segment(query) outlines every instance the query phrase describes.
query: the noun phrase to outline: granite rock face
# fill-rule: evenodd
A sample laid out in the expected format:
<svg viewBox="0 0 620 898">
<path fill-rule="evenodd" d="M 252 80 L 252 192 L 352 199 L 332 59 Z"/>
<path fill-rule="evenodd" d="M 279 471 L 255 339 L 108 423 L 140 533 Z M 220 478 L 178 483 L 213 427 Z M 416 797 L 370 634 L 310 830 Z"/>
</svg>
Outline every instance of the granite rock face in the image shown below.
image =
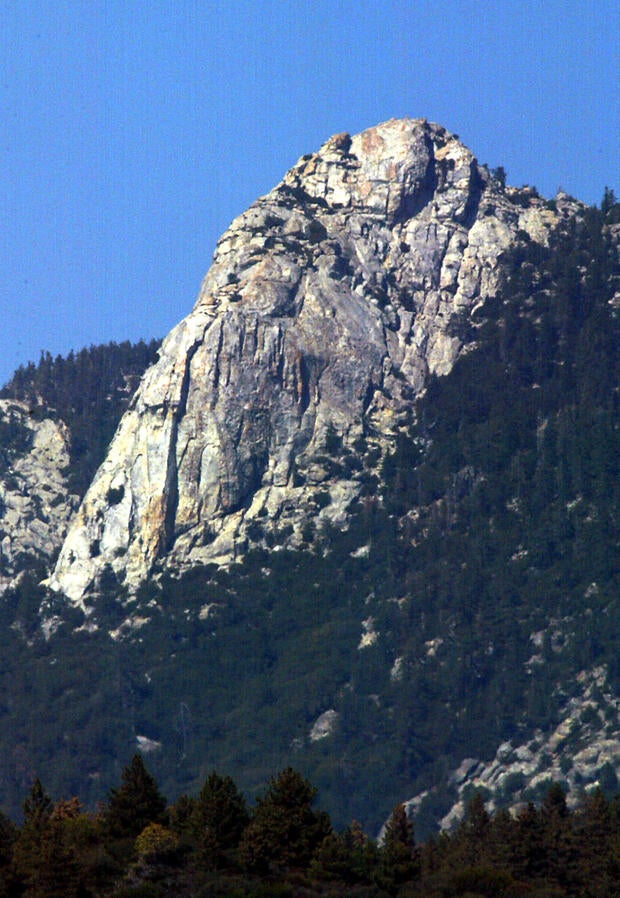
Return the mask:
<svg viewBox="0 0 620 898">
<path fill-rule="evenodd" d="M 0 403 L 0 425 L 3 429 L 3 464 L 0 476 L 0 594 L 10 585 L 23 569 L 27 558 L 48 564 L 60 547 L 67 532 L 69 522 L 79 503 L 78 497 L 70 494 L 66 477 L 69 461 L 69 446 L 67 430 L 63 423 L 50 417 L 36 417 L 25 403 L 3 399 Z"/>
<path fill-rule="evenodd" d="M 610 776 L 614 784 L 620 773 L 620 702 L 609 685 L 607 669 L 604 665 L 577 673 L 573 693 L 560 713 L 558 722 L 546 731 L 537 728 L 530 739 L 520 743 L 516 740 L 504 742 L 497 749 L 494 757 L 486 761 L 468 757 L 450 775 L 447 783 L 455 802 L 440 822 L 441 829 L 452 830 L 465 816 L 468 800 L 476 790 L 484 797 L 486 808 L 490 813 L 504 806 L 518 812 L 530 801 L 540 800 L 552 783 L 560 783 L 566 789 L 568 807 L 577 807 L 582 795 L 598 788 L 610 789 Z M 408 800 L 405 805 L 409 817 L 413 820 L 423 804 L 437 790 L 428 790 Z"/>
<path fill-rule="evenodd" d="M 380 454 L 387 452 L 430 373 L 445 374 L 475 335 L 472 316 L 502 283 L 501 255 L 521 231 L 544 243 L 563 211 L 553 211 L 535 193 L 502 187 L 453 134 L 424 120 L 392 120 L 352 137 L 345 133 L 331 138 L 314 154 L 302 157 L 270 193 L 256 201 L 222 236 L 192 312 L 166 337 L 158 361 L 147 373 L 74 520 L 49 583 L 79 605 L 106 572 L 133 589 L 160 565 L 176 570 L 203 562 L 228 563 L 270 531 L 278 530 L 290 545 L 299 545 L 307 521 L 346 524 L 347 509 L 361 491 L 357 471 L 328 464 L 331 457 L 356 450 L 361 437 Z"/>
</svg>

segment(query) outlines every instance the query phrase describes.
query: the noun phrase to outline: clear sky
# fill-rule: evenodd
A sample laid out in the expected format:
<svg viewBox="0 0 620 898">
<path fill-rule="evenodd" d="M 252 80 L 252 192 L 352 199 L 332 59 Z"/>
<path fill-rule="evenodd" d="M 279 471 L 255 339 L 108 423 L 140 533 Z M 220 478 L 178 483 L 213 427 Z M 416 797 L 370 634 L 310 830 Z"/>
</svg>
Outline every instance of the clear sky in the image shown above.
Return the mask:
<svg viewBox="0 0 620 898">
<path fill-rule="evenodd" d="M 459 134 L 482 163 L 505 166 L 510 184 L 532 184 L 549 197 L 560 188 L 589 203 L 599 203 L 606 185 L 620 193 L 620 3 L 616 0 L 353 0 L 221 0 L 0 0 L 0 215 L 0 384 L 18 364 L 38 359 L 41 349 L 63 354 L 88 344 L 164 336 L 191 308 L 218 236 L 256 197 L 272 188 L 300 155 L 314 150 L 334 132 L 357 132 L 394 116 L 426 117 Z"/>
</svg>

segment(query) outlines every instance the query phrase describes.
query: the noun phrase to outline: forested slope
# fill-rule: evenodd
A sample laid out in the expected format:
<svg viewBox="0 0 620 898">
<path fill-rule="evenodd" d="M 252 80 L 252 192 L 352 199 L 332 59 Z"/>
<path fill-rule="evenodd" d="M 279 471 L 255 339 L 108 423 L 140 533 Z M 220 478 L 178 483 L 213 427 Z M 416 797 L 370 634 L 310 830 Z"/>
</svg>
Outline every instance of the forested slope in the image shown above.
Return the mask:
<svg viewBox="0 0 620 898">
<path fill-rule="evenodd" d="M 547 248 L 522 237 L 504 259 L 506 282 L 498 298 L 481 307 L 471 323 L 473 343 L 447 376 L 432 378 L 388 460 L 381 462 L 363 436 L 352 451 L 331 434 L 324 462 L 335 471 L 355 468 L 364 490 L 346 528 L 308 525 L 306 545 L 295 552 L 281 548 L 288 534 L 274 531 L 263 545 L 229 568 L 197 567 L 180 578 L 159 572 L 133 597 L 113 577 L 103 583 L 88 619 L 26 576 L 2 604 L 0 698 L 1 788 L 12 813 L 36 773 L 58 794 L 78 794 L 91 807 L 119 775 L 121 760 L 143 744 L 164 791 L 172 798 L 197 787 L 210 768 L 227 771 L 249 795 L 261 789 L 275 766 L 295 765 L 317 785 L 322 805 L 340 828 L 355 818 L 373 833 L 398 801 L 426 792 L 418 806 L 417 831 L 424 837 L 458 797 L 453 772 L 467 758 L 489 760 L 508 739 L 515 745 L 550 732 L 572 706 L 578 725 L 571 738 L 549 750 L 545 763 L 572 784 L 616 786 L 619 767 L 576 769 L 572 758 L 579 748 L 620 738 L 617 697 L 620 685 L 616 635 L 620 626 L 618 528 L 619 353 L 617 207 L 608 197 L 603 209 L 590 209 L 559 231 Z M 521 776 L 505 782 L 491 795 L 497 806 L 540 797 L 550 783 Z M 41 603 L 49 626 L 46 640 L 39 628 Z"/>
</svg>

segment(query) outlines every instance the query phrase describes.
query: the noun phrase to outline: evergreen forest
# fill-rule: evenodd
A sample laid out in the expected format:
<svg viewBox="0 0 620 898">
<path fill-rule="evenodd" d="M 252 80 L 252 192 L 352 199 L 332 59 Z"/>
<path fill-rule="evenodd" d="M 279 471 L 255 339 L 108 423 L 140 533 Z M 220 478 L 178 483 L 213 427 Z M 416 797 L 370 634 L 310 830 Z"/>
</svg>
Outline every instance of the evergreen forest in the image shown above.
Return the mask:
<svg viewBox="0 0 620 898">
<path fill-rule="evenodd" d="M 109 871 L 74 881 L 75 894 L 179 895 L 613 895 L 618 876 L 617 772 L 583 781 L 582 803 L 569 811 L 564 798 L 565 783 L 507 784 L 491 816 L 475 800 L 457 831 L 437 836 L 435 828 L 457 798 L 450 774 L 466 758 L 491 759 L 500 743 L 521 743 L 554 727 L 588 671 L 604 671 L 605 686 L 592 706 L 593 722 L 611 738 L 618 733 L 617 705 L 603 706 L 603 694 L 620 695 L 617 634 L 620 630 L 620 274 L 617 231 L 620 207 L 608 191 L 602 205 L 566 222 L 546 248 L 529 241 L 526 233 L 504 259 L 504 288 L 469 321 L 475 341 L 447 376 L 432 378 L 387 459 L 378 457 L 368 432 L 352 454 L 335 437 L 328 446 L 333 471 L 356 468 L 364 488 L 345 531 L 308 521 L 305 546 L 285 551 L 286 533 L 265 533 L 264 542 L 227 570 L 208 565 L 175 577 L 162 569 L 132 597 L 112 577 L 92 601 L 97 629 L 83 627 L 84 615 L 44 590 L 41 568 L 26 571 L 0 604 L 0 789 L 6 813 L 15 820 L 37 774 L 54 795 L 79 795 L 65 811 L 39 795 L 45 827 L 33 834 L 36 856 L 53 836 L 80 868 L 83 850 Z M 55 409 L 72 431 L 74 488 L 82 494 L 132 393 L 125 375 L 134 350 L 125 344 L 21 368 L 2 394 Z M 307 811 L 316 790 L 324 816 L 313 811 L 302 856 L 265 861 L 259 810 L 278 784 L 272 772 L 294 768 Z M 170 801 L 129 831 L 114 831 L 111 791 L 138 746 L 148 745 L 148 765 Z M 197 803 L 213 770 L 226 770 L 236 785 L 225 782 L 237 816 L 221 862 L 205 833 Z M 32 814 L 25 809 L 21 830 L 4 821 L 7 886 L 21 894 L 74 894 L 40 891 L 14 857 Z M 426 792 L 415 819 L 417 847 L 407 821 L 397 814 L 381 849 L 370 840 L 400 801 Z M 154 356 L 156 345 L 142 345 L 130 373 L 137 378 Z M 334 711 L 332 730 L 323 738 L 311 738 L 314 723 L 327 711 Z M 276 834 L 290 815 L 269 805 Z M 129 611 L 149 618 L 138 630 L 125 626 Z M 48 639 L 41 633 L 41 615 L 56 622 Z M 398 861 L 385 861 L 393 837 L 398 844 Z M 183 877 L 201 870 L 192 893 Z M 241 796 L 262 796 L 252 811 Z M 516 817 L 502 809 L 520 805 Z"/>
<path fill-rule="evenodd" d="M 562 787 L 553 783 L 538 806 L 528 802 L 514 816 L 503 810 L 489 815 L 480 794 L 473 795 L 462 823 L 452 831 L 419 843 L 402 804 L 395 806 L 378 843 L 368 838 L 356 820 L 337 832 L 326 813 L 315 808 L 316 788 L 290 766 L 270 777 L 266 788 L 251 807 L 230 777 L 210 771 L 196 796 L 181 795 L 172 805 L 167 803 L 138 753 L 121 773 L 120 782 L 94 812 L 85 812 L 77 798 L 52 801 L 37 778 L 24 798 L 22 822 L 17 826 L 6 817 L 0 817 L 0 893 L 7 898 L 235 898 L 311 898 L 345 896 L 359 898 L 615 898 L 620 877 L 620 800 L 607 800 L 600 790 L 584 796 L 575 811 L 568 810 Z"/>
</svg>

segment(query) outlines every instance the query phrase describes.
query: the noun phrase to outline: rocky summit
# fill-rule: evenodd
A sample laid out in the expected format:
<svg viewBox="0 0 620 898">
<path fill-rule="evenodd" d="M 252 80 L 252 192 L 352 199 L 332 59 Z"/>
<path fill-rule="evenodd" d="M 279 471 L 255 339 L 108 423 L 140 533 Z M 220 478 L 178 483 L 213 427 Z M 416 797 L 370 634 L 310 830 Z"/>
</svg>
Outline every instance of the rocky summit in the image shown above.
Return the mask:
<svg viewBox="0 0 620 898">
<path fill-rule="evenodd" d="M 507 188 L 452 133 L 423 119 L 392 120 L 356 135 L 340 134 L 297 162 L 275 188 L 236 219 L 220 239 L 193 310 L 167 337 L 123 418 L 108 453 L 71 524 L 49 585 L 81 606 L 85 595 L 111 574 L 132 591 L 159 566 L 178 571 L 202 562 L 229 563 L 277 528 L 289 546 L 300 546 L 308 521 L 346 526 L 347 510 L 360 492 L 360 474 L 350 467 L 330 465 L 330 446 L 352 452 L 362 437 L 380 457 L 388 451 L 431 373 L 446 374 L 476 337 L 475 313 L 501 286 L 501 255 L 521 233 L 543 244 L 571 203 L 547 203 L 532 190 Z"/>
</svg>

